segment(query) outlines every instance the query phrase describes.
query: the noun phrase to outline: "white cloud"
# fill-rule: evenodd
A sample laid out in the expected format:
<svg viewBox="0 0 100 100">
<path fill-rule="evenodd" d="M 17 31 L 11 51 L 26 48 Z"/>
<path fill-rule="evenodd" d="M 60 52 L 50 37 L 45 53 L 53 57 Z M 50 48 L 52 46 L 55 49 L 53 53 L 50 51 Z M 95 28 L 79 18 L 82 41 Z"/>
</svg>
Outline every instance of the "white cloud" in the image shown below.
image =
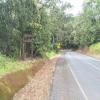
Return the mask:
<svg viewBox="0 0 100 100">
<path fill-rule="evenodd" d="M 68 2 L 72 4 L 73 5 L 72 9 L 71 9 L 68 11 L 65 12 L 69 13 L 74 13 L 72 14 L 76 15 L 82 11 L 82 7 L 83 3 L 84 0 L 61 0 L 64 2 Z"/>
</svg>

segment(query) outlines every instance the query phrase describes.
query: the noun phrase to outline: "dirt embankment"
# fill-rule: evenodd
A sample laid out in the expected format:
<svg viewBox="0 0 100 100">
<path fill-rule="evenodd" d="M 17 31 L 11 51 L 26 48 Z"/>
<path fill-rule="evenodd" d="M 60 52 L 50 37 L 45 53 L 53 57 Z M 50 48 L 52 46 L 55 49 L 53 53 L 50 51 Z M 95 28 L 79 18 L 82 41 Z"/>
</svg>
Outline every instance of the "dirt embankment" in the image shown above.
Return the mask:
<svg viewBox="0 0 100 100">
<path fill-rule="evenodd" d="M 51 83 L 52 83 L 52 78 L 53 72 L 55 68 L 55 64 L 58 57 L 54 57 L 56 58 L 52 58 L 52 59 L 45 62 L 45 64 L 41 70 L 37 73 L 36 74 L 32 80 L 22 89 L 17 93 L 15 95 L 13 99 L 14 100 L 47 100 L 49 95 Z"/>
<path fill-rule="evenodd" d="M 100 59 L 100 54 L 98 54 L 91 52 L 92 51 L 88 49 L 90 48 L 85 48 L 77 50 L 77 52 L 82 53 L 89 56 L 94 57 L 98 59 Z"/>
<path fill-rule="evenodd" d="M 1 78 L 0 79 L 0 100 L 11 100 L 11 99 L 15 93 L 19 91 L 21 88 L 25 86 L 25 84 L 27 84 L 35 75 L 38 71 L 42 69 L 45 63 L 45 60 L 39 60 L 37 61 L 33 64 L 31 68 L 28 68 L 24 70 L 21 70 L 17 72 L 10 73 L 6 75 Z"/>
</svg>

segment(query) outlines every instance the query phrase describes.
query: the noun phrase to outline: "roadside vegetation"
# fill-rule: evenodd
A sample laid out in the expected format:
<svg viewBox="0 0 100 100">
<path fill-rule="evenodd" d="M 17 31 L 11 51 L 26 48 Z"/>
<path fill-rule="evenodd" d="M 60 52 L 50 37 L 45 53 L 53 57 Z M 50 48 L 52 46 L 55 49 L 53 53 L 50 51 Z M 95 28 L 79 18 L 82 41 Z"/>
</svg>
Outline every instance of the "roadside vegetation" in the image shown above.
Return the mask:
<svg viewBox="0 0 100 100">
<path fill-rule="evenodd" d="M 24 70 L 31 67 L 32 65 L 35 61 L 35 60 L 21 61 L 10 58 L 4 55 L 0 54 L 0 76 L 5 75 L 8 73 L 15 72 L 22 70 Z"/>
<path fill-rule="evenodd" d="M 18 85 L 18 89 L 23 87 L 25 84 L 27 79 L 28 73 L 29 75 L 28 79 L 31 79 L 29 71 L 30 72 L 35 73 L 42 68 L 42 65 L 44 61 L 40 64 L 36 67 L 32 68 L 31 66 L 34 65 L 35 60 L 31 61 L 20 61 L 21 56 L 21 52 L 26 55 L 30 55 L 30 51 L 32 55 L 32 57 L 38 57 L 43 59 L 44 58 L 48 59 L 55 55 L 59 50 L 60 49 L 82 49 L 86 47 L 92 52 L 98 54 L 100 54 L 100 0 L 84 0 L 83 9 L 83 10 L 78 16 L 74 16 L 72 13 L 68 13 L 73 6 L 69 3 L 68 2 L 64 3 L 59 0 L 0 0 L 0 77 L 7 75 L 11 74 L 13 78 L 13 81 L 17 81 L 21 80 L 25 81 L 20 85 Z M 10 91 L 8 87 L 6 88 L 7 84 L 9 84 L 13 86 L 12 82 L 12 78 L 11 79 L 7 78 L 7 81 L 4 80 L 5 78 L 4 78 L 0 80 L 0 96 L 1 98 L 1 94 L 3 99 L 0 98 L 0 100 L 7 100 L 7 97 L 5 97 L 6 93 L 6 91 L 4 93 L 4 89 L 5 90 Z M 26 34 L 32 36 L 32 42 L 25 45 L 23 45 L 23 38 Z M 14 77 L 13 76 L 12 73 L 17 73 Z M 23 53 L 23 47 L 26 51 Z M 14 92 L 10 94 L 14 94 L 16 92 Z M 27 73 L 27 69 L 29 69 L 28 71 Z"/>
<path fill-rule="evenodd" d="M 100 41 L 100 13 L 99 15 L 100 9 L 100 1 L 98 0 L 92 0 L 84 1 L 83 7 L 83 11 L 77 16 L 73 16 L 73 14 L 65 12 L 67 11 L 65 10 L 69 10 L 73 7 L 69 2 L 63 3 L 58 0 L 45 0 L 45 3 L 41 0 L 18 0 L 1 0 L 0 3 L 0 52 L 5 55 L 10 57 L 19 58 L 22 47 L 22 43 L 23 37 L 25 34 L 29 34 L 33 35 L 33 54 L 36 56 L 44 57 L 46 54 L 46 52 L 53 51 L 58 51 L 55 46 L 60 43 L 61 47 L 65 49 L 69 49 L 73 48 L 77 49 L 79 48 L 83 48 L 87 46 L 89 47 L 92 44 L 96 43 Z M 29 44 L 28 43 L 26 48 L 31 48 Z M 25 52 L 26 54 L 30 52 L 28 49 L 28 52 Z"/>
<path fill-rule="evenodd" d="M 90 46 L 89 48 L 91 53 L 96 54 L 100 54 L 100 42 L 96 43 Z"/>
<path fill-rule="evenodd" d="M 44 60 L 39 60 L 35 62 L 34 63 L 34 64 L 28 68 L 29 67 L 25 68 L 24 67 L 21 69 L 20 70 L 19 65 L 17 70 L 18 71 L 14 70 L 16 72 L 10 71 L 12 70 L 8 71 L 11 73 L 6 73 L 6 75 L 3 75 L 0 79 L 0 100 L 11 100 L 16 92 L 17 92 L 22 88 L 29 82 L 33 79 L 31 78 L 34 78 L 35 74 L 41 69 L 42 69 L 44 64 L 45 64 Z M 5 74 L 5 71 L 2 73 Z M 9 65 L 8 69 L 10 67 Z"/>
<path fill-rule="evenodd" d="M 46 57 L 49 58 L 50 58 L 56 55 L 57 54 L 56 51 L 48 51 L 50 52 L 46 52 Z"/>
</svg>

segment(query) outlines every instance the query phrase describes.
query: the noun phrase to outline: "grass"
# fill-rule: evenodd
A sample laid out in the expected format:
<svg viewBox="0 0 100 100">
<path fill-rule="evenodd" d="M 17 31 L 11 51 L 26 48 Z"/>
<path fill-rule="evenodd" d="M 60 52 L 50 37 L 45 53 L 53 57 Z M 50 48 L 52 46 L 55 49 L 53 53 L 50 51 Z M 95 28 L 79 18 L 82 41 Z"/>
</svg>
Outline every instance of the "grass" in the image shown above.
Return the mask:
<svg viewBox="0 0 100 100">
<path fill-rule="evenodd" d="M 11 98 L 13 97 L 15 93 L 19 91 L 19 90 L 25 86 L 25 83 L 26 85 L 29 81 L 33 80 L 32 79 L 38 71 L 42 68 L 45 63 L 45 61 L 43 60 L 39 60 L 37 61 L 29 68 L 22 70 L 7 74 L 0 79 L 0 100 L 13 100 Z"/>
<path fill-rule="evenodd" d="M 45 60 L 41 59 L 30 61 L 19 61 L 9 58 L 4 55 L 0 54 L 0 100 L 11 100 L 11 99 L 14 95 L 17 92 L 29 82 L 34 76 L 43 66 L 45 64 Z"/>
<path fill-rule="evenodd" d="M 4 55 L 0 54 L 0 76 L 3 75 L 8 74 L 6 73 L 14 72 L 26 69 L 27 68 L 31 67 L 34 61 L 19 61 L 12 59 L 9 58 Z"/>
<path fill-rule="evenodd" d="M 40 59 L 32 61 L 19 61 L 9 58 L 4 55 L 0 54 L 0 77 L 1 75 L 0 80 L 0 100 L 11 100 L 11 99 L 14 95 L 17 92 L 27 84 L 35 75 L 40 69 L 44 66 L 46 59 Z M 47 52 L 46 55 L 49 59 L 50 58 L 56 54 L 54 51 L 49 51 L 51 52 Z"/>
<path fill-rule="evenodd" d="M 49 58 L 54 57 L 52 56 L 56 55 L 56 52 L 54 51 L 49 51 L 51 52 L 46 52 L 46 57 Z"/>
<path fill-rule="evenodd" d="M 35 61 L 36 60 L 32 61 L 19 61 L 9 58 L 4 55 L 3 56 L 0 52 L 0 76 L 4 75 L 8 73 L 15 72 L 26 69 L 32 66 L 32 65 Z M 50 52 L 46 52 L 46 57 L 49 58 L 54 57 L 52 56 L 56 55 L 56 52 L 54 51 L 48 51 Z"/>
<path fill-rule="evenodd" d="M 92 52 L 94 54 L 100 54 L 100 42 L 93 44 L 89 47 L 91 53 Z"/>
</svg>

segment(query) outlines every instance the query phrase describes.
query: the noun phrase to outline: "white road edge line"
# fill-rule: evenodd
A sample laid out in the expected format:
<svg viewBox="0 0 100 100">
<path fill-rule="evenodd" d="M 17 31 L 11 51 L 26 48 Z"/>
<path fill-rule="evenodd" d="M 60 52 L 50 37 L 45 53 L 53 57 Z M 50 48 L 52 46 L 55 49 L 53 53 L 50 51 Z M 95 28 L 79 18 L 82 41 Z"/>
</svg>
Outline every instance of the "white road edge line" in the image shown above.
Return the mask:
<svg viewBox="0 0 100 100">
<path fill-rule="evenodd" d="M 72 69 L 70 64 L 68 64 L 70 70 L 76 82 L 82 93 L 85 99 L 85 100 L 89 100 L 87 96 L 79 82 L 75 74 Z"/>
</svg>

